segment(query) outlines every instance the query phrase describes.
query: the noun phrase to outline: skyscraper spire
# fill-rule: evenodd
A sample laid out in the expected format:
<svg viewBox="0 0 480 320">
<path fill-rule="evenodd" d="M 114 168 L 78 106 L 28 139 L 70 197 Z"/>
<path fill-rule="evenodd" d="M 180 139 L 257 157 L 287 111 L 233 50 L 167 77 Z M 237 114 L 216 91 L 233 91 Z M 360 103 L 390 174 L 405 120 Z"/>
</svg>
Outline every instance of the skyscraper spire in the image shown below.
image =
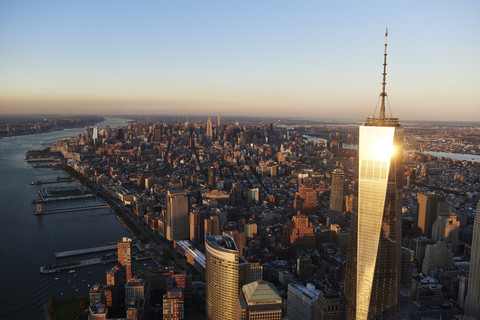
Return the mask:
<svg viewBox="0 0 480 320">
<path fill-rule="evenodd" d="M 386 29 L 385 38 L 385 45 L 384 60 L 383 67 L 384 65 L 383 74 L 382 91 L 380 95 L 381 97 L 381 106 L 379 118 L 381 119 L 385 119 L 385 98 L 387 95 L 385 91 L 386 81 L 386 68 L 387 62 L 386 64 L 387 50 L 387 44 L 388 28 Z"/>
</svg>

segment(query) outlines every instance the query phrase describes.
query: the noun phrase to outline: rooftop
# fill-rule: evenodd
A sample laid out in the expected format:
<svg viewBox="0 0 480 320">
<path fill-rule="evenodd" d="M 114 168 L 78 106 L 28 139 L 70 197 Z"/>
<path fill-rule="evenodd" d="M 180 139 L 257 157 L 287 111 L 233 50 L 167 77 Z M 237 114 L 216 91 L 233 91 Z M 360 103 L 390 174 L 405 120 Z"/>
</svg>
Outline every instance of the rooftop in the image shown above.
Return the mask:
<svg viewBox="0 0 480 320">
<path fill-rule="evenodd" d="M 215 245 L 222 248 L 230 250 L 238 250 L 234 241 L 231 237 L 222 235 L 224 236 L 207 236 L 207 240 L 214 245 Z"/>
<path fill-rule="evenodd" d="M 255 303 L 255 304 L 260 303 L 281 303 L 282 300 L 280 296 L 277 292 L 274 286 L 270 283 L 263 280 L 258 280 L 245 285 L 242 288 L 245 298 L 248 304 Z"/>
<path fill-rule="evenodd" d="M 320 291 L 315 289 L 315 287 L 311 284 L 307 284 L 307 287 L 297 284 L 292 283 L 288 285 L 289 288 L 292 287 L 292 289 L 302 294 L 302 295 L 307 297 L 308 299 L 312 301 L 316 301 L 318 297 Z"/>
</svg>

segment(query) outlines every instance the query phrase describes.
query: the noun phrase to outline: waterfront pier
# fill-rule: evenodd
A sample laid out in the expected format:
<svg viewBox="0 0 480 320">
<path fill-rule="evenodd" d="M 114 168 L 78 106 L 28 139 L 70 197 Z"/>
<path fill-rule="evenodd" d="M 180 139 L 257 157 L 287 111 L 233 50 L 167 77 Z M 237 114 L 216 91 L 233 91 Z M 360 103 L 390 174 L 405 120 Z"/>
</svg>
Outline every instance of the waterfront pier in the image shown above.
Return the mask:
<svg viewBox="0 0 480 320">
<path fill-rule="evenodd" d="M 99 252 L 105 251 L 116 250 L 117 248 L 117 244 L 113 244 L 109 245 L 90 248 L 80 249 L 76 250 L 72 250 L 60 252 L 55 253 L 55 257 L 58 258 L 80 255 Z"/>
<path fill-rule="evenodd" d="M 47 265 L 39 267 L 42 274 L 46 274 L 59 272 L 63 270 L 71 270 L 77 268 L 104 263 L 108 263 L 117 261 L 117 256 L 103 256 L 105 257 L 89 259 L 78 261 L 59 264 Z"/>
<path fill-rule="evenodd" d="M 37 210 L 34 212 L 36 216 L 37 215 L 53 214 L 62 213 L 72 212 L 83 211 L 99 209 L 108 209 L 109 207 L 108 205 L 104 204 L 98 205 L 86 206 L 70 208 L 59 209 L 51 210 L 47 210 L 39 209 L 37 203 Z"/>
<path fill-rule="evenodd" d="M 31 185 L 51 184 L 57 183 L 72 182 L 74 178 L 70 177 L 57 177 L 56 179 L 44 180 L 40 180 L 32 182 L 31 181 Z"/>
<path fill-rule="evenodd" d="M 83 195 L 76 195 L 61 197 L 46 198 L 35 200 L 32 201 L 32 203 L 54 202 L 57 201 L 75 200 L 80 199 L 94 198 L 97 195 L 93 194 L 87 194 Z"/>
</svg>

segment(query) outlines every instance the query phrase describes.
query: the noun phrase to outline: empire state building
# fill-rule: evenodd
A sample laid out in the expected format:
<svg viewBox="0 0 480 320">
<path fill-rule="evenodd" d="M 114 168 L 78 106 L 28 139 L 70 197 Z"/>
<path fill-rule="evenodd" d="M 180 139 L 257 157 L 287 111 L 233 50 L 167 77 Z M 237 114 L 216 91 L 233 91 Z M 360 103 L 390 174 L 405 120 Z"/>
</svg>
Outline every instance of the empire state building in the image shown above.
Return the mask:
<svg viewBox="0 0 480 320">
<path fill-rule="evenodd" d="M 398 294 L 400 271 L 401 228 L 401 196 L 403 172 L 403 129 L 396 118 L 385 116 L 386 80 L 387 31 L 385 37 L 385 46 L 382 91 L 380 95 L 381 105 L 379 116 L 368 117 L 363 125 L 359 129 L 358 188 L 355 193 L 356 199 L 352 216 L 346 269 L 345 290 L 347 319 L 398 319 Z"/>
</svg>

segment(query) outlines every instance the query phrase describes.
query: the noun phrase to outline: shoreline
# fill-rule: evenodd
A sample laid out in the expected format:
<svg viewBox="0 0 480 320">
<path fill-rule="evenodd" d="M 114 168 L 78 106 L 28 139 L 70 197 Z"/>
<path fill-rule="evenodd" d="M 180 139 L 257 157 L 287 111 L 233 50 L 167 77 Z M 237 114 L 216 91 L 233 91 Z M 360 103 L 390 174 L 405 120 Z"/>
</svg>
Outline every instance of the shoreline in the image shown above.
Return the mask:
<svg viewBox="0 0 480 320">
<path fill-rule="evenodd" d="M 29 132 L 21 133 L 10 135 L 0 136 L 0 139 L 21 136 L 36 135 L 61 131 L 67 129 L 73 129 L 91 126 L 91 125 L 95 125 L 106 120 L 106 119 L 102 117 L 103 120 L 101 120 L 97 122 L 90 122 L 78 125 L 73 126 L 69 126 L 54 128 L 50 130 L 47 130 L 39 132 Z"/>
</svg>

